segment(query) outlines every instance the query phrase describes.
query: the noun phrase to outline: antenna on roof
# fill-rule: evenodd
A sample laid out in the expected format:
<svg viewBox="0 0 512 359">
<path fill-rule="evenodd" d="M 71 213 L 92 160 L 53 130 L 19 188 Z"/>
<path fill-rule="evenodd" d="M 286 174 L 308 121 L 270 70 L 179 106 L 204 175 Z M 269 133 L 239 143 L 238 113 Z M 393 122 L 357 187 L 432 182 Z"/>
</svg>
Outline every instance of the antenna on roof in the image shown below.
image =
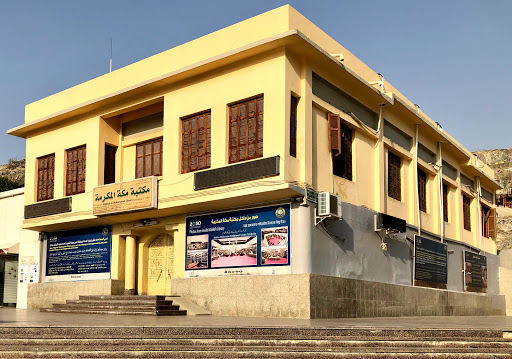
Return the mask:
<svg viewBox="0 0 512 359">
<path fill-rule="evenodd" d="M 112 45 L 113 41 L 111 36 L 110 47 L 110 71 L 108 72 L 112 72 L 112 49 L 113 47 Z"/>
</svg>

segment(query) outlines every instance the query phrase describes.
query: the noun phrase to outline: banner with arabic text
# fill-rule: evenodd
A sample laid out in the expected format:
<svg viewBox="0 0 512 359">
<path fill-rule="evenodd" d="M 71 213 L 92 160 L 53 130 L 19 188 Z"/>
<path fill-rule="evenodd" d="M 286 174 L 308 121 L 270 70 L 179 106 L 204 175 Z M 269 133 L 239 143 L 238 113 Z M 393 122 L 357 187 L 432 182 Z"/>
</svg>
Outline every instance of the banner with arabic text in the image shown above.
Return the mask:
<svg viewBox="0 0 512 359">
<path fill-rule="evenodd" d="M 290 205 L 286 204 L 205 215 L 196 217 L 188 217 L 186 221 L 186 271 L 194 270 L 225 268 L 258 267 L 289 265 L 290 223 Z"/>
</svg>

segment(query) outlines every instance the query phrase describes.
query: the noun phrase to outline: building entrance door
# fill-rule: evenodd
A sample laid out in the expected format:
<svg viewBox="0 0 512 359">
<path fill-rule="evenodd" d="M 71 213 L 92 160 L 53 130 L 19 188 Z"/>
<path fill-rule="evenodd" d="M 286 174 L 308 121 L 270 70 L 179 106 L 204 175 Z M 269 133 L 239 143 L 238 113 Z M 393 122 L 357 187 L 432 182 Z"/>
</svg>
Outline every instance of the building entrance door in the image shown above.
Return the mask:
<svg viewBox="0 0 512 359">
<path fill-rule="evenodd" d="M 171 295 L 171 287 L 170 289 L 171 280 L 174 276 L 174 247 L 173 238 L 168 234 L 164 233 L 159 235 L 153 240 L 149 246 L 148 271 L 148 295 Z"/>
</svg>

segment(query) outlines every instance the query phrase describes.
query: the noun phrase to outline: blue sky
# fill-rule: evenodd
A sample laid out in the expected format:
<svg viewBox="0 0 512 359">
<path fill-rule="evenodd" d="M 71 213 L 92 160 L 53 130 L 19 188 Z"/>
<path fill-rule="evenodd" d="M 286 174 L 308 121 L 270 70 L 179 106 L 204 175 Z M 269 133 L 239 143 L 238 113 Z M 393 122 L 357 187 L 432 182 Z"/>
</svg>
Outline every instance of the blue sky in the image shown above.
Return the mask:
<svg viewBox="0 0 512 359">
<path fill-rule="evenodd" d="M 315 1 L 250 1 L 236 0 L 196 1 L 126 1 L 91 0 L 83 1 L 22 1 L 0 0 L 0 163 L 6 163 L 9 158 L 25 158 L 25 140 L 6 135 L 4 131 L 24 123 L 24 105 L 106 73 L 109 68 L 110 37 L 114 43 L 114 70 L 206 34 L 285 4 L 289 3 L 372 68 L 381 74 L 432 118 L 470 150 L 512 147 L 512 117 L 510 113 L 512 78 L 512 1 L 432 0 L 428 1 L 402 0 L 372 1 L 357 0 Z"/>
</svg>

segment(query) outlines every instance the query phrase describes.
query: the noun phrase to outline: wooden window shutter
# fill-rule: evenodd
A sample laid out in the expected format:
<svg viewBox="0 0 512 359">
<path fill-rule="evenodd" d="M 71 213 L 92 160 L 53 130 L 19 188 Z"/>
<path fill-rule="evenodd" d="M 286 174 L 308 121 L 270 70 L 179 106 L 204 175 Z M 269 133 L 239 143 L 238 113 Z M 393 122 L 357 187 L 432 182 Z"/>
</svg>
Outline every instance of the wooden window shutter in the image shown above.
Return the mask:
<svg viewBox="0 0 512 359">
<path fill-rule="evenodd" d="M 339 126 L 340 148 L 339 153 L 332 152 L 333 174 L 348 180 L 352 180 L 352 130 L 347 126 L 340 121 Z"/>
<path fill-rule="evenodd" d="M 290 120 L 290 156 L 295 157 L 296 157 L 297 139 L 297 113 L 298 99 L 292 95 L 291 97 Z"/>
<path fill-rule="evenodd" d="M 41 201 L 46 200 L 53 199 L 54 195 L 54 183 L 55 161 L 55 154 L 50 155 L 38 158 L 38 168 L 37 191 L 37 201 Z"/>
<path fill-rule="evenodd" d="M 330 113 L 328 115 L 329 128 L 330 142 L 330 150 L 334 156 L 340 155 L 341 150 L 341 146 L 340 123 L 340 116 L 336 114 Z"/>
<path fill-rule="evenodd" d="M 263 102 L 263 96 L 234 104 L 229 106 L 229 163 L 233 163 L 263 157 L 263 113 L 264 109 Z"/>
<path fill-rule="evenodd" d="M 66 196 L 84 193 L 85 191 L 86 160 L 86 145 L 76 148 L 67 150 L 66 156 L 67 158 L 66 191 Z"/>
<path fill-rule="evenodd" d="M 463 197 L 463 217 L 464 229 L 471 231 L 471 218 L 470 207 L 471 201 L 468 197 L 464 196 Z"/>
<path fill-rule="evenodd" d="M 448 198 L 449 190 L 447 185 L 445 184 L 443 184 L 443 216 L 444 222 L 449 222 L 449 218 L 448 211 L 449 208 L 448 203 Z"/>
<path fill-rule="evenodd" d="M 401 158 L 398 156 L 388 151 L 388 196 L 395 199 L 399 201 L 401 200 Z"/>
<path fill-rule="evenodd" d="M 423 213 L 427 211 L 426 196 L 426 190 L 427 176 L 425 172 L 420 169 L 418 169 L 418 181 L 419 201 L 419 205 L 420 209 Z"/>
<path fill-rule="evenodd" d="M 195 115 L 182 119 L 182 157 L 181 164 L 183 173 L 210 168 L 211 162 L 211 112 L 207 111 L 200 114 Z"/>
<path fill-rule="evenodd" d="M 136 150 L 136 161 L 135 172 L 136 178 L 140 178 L 150 176 L 162 176 L 163 138 L 159 138 L 154 140 L 153 140 L 138 144 L 137 143 Z"/>
<path fill-rule="evenodd" d="M 487 221 L 488 227 L 488 235 L 491 239 L 497 237 L 497 219 L 496 208 L 491 208 L 489 211 L 489 217 Z"/>
</svg>

